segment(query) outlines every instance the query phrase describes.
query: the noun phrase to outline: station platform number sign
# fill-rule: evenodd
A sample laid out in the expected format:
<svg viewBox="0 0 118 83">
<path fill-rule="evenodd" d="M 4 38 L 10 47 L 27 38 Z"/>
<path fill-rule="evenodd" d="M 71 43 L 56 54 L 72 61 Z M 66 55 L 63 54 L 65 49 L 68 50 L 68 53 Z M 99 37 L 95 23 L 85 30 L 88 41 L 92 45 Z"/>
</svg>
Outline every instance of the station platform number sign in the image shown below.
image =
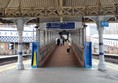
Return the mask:
<svg viewBox="0 0 118 83">
<path fill-rule="evenodd" d="M 108 27 L 109 25 L 108 21 L 101 21 L 100 24 L 101 27 Z"/>
<path fill-rule="evenodd" d="M 50 22 L 52 23 L 47 23 L 46 26 L 47 29 L 75 29 L 75 22 Z"/>
</svg>

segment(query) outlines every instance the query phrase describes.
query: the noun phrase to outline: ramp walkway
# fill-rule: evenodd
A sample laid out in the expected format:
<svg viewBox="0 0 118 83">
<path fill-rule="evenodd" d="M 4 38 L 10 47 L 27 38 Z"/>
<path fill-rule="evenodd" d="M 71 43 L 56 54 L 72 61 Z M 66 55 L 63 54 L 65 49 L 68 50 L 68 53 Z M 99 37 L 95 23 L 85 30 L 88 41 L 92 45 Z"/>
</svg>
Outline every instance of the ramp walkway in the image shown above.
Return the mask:
<svg viewBox="0 0 118 83">
<path fill-rule="evenodd" d="M 53 54 L 47 62 L 48 63 L 44 66 L 49 67 L 77 67 L 76 58 L 72 55 L 74 54 L 72 50 L 71 51 L 69 55 L 67 52 L 67 48 L 69 47 L 67 43 L 64 44 L 66 45 L 61 46 L 57 46 L 54 53 Z"/>
</svg>

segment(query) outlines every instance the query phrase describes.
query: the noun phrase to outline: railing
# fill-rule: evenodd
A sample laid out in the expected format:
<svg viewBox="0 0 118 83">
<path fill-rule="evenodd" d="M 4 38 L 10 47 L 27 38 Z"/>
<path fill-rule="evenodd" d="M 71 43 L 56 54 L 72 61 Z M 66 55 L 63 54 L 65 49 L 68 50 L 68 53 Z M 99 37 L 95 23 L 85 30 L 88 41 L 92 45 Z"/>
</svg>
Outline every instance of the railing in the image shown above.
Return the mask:
<svg viewBox="0 0 118 83">
<path fill-rule="evenodd" d="M 84 47 L 82 46 L 77 45 L 73 43 L 72 44 L 72 50 L 73 50 L 75 54 L 77 59 L 79 60 L 77 61 L 81 64 L 79 65 L 83 67 L 84 65 Z"/>
<path fill-rule="evenodd" d="M 55 41 L 52 41 L 52 42 L 46 45 L 39 49 L 39 64 L 40 62 L 39 66 L 40 66 L 44 65 L 46 61 L 54 50 L 56 46 Z"/>
<path fill-rule="evenodd" d="M 16 62 L 18 57 L 18 55 L 11 55 L 13 56 L 10 55 L 8 56 L 1 56 L 0 59 L 0 65 L 6 64 L 10 62 Z M 24 54 L 23 57 L 23 61 L 25 59 L 29 59 L 31 56 L 31 54 Z"/>
<path fill-rule="evenodd" d="M 104 54 L 105 57 L 110 58 L 118 59 L 118 54 Z M 94 53 L 91 55 L 98 56 L 100 55 L 98 53 Z"/>
<path fill-rule="evenodd" d="M 104 54 L 105 58 L 105 62 L 106 61 L 114 63 L 117 63 L 118 65 L 118 54 Z M 91 54 L 93 55 L 93 58 L 95 58 L 99 59 L 99 55 L 100 54 L 96 53 Z"/>
</svg>

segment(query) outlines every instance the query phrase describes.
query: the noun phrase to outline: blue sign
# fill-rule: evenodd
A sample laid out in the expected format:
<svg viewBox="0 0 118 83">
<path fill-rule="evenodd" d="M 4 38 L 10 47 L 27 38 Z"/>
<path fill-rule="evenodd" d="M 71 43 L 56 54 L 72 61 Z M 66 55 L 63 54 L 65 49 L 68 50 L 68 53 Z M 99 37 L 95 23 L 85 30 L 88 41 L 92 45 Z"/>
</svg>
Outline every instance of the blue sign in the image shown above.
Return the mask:
<svg viewBox="0 0 118 83">
<path fill-rule="evenodd" d="M 46 24 L 46 28 L 51 29 L 75 29 L 75 22 L 55 22 L 53 23 L 48 23 Z"/>
<path fill-rule="evenodd" d="M 110 24 L 106 21 L 101 21 L 100 24 L 101 27 L 108 27 L 109 25 Z"/>
</svg>

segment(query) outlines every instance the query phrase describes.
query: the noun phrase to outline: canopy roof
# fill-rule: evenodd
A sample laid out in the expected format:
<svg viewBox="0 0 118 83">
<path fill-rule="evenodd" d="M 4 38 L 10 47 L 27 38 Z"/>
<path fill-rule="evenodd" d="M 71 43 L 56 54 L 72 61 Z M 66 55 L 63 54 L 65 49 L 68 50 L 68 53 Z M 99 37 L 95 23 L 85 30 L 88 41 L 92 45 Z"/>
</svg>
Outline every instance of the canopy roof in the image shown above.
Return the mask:
<svg viewBox="0 0 118 83">
<path fill-rule="evenodd" d="M 118 0 L 0 0 L 0 7 L 3 8 L 9 8 L 13 7 L 17 8 L 17 7 L 21 6 L 21 8 L 28 8 L 35 7 L 33 8 L 48 7 L 56 7 L 60 5 L 65 6 L 63 7 L 71 6 L 69 7 L 80 6 L 98 6 L 100 4 L 103 6 L 113 6 L 113 5 L 118 3 Z"/>
<path fill-rule="evenodd" d="M 45 20 L 44 21 L 52 18 L 58 21 L 59 20 L 66 19 L 64 20 L 69 20 L 73 19 L 76 20 L 75 16 L 76 17 L 83 16 L 90 16 L 107 15 L 117 15 L 118 13 L 118 0 L 0 0 L 0 16 L 1 18 L 6 17 L 31 17 L 46 18 L 41 20 Z"/>
</svg>

